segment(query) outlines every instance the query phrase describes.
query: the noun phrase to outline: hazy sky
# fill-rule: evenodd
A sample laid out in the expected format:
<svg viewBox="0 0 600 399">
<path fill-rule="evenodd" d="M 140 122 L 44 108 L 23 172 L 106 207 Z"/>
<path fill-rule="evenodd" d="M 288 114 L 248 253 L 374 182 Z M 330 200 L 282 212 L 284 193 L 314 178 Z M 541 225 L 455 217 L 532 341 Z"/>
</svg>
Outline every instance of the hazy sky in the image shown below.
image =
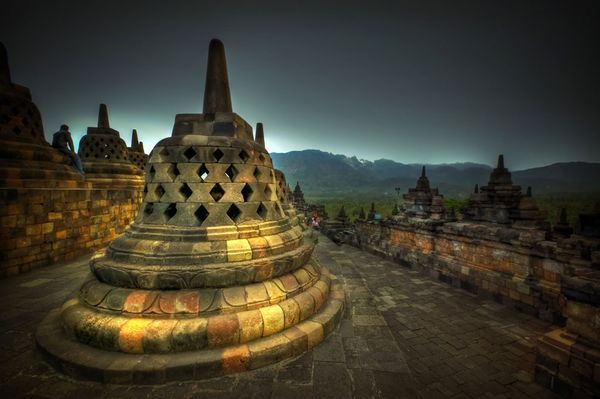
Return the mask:
<svg viewBox="0 0 600 399">
<path fill-rule="evenodd" d="M 571 160 L 600 161 L 600 59 L 597 40 L 600 35 L 600 2 L 594 1 L 366 1 L 362 2 L 158 1 L 49 1 L 1 0 L 0 37 L 8 49 L 13 81 L 29 87 L 43 116 L 47 138 L 63 123 L 69 124 L 77 142 L 87 127 L 96 125 L 98 104 L 107 103 L 112 125 L 129 144 L 132 128 L 136 128 L 148 152 L 159 139 L 170 136 L 175 114 L 201 112 L 208 43 L 213 36 L 225 43 L 234 110 L 253 125 L 262 120 L 268 149 L 274 152 L 313 148 L 371 159 L 386 158 L 407 163 L 435 163 L 461 161 L 494 163 L 498 153 L 504 153 L 509 168 L 518 169 Z"/>
</svg>

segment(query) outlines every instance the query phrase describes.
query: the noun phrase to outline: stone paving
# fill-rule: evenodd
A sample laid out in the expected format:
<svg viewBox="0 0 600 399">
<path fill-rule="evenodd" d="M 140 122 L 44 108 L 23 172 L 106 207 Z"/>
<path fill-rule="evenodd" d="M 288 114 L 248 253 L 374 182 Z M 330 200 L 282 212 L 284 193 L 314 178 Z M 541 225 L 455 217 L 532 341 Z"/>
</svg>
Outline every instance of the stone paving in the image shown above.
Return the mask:
<svg viewBox="0 0 600 399">
<path fill-rule="evenodd" d="M 86 257 L 71 263 L 49 267 L 0 281 L 0 297 L 5 308 L 0 314 L 0 397 L 59 398 L 203 398 L 351 398 L 555 398 L 554 394 L 532 382 L 536 337 L 554 328 L 549 324 L 428 278 L 388 261 L 347 246 L 339 247 L 321 235 L 316 257 L 344 282 L 347 298 L 344 317 L 338 328 L 320 346 L 298 358 L 252 372 L 207 380 L 151 386 L 121 386 L 74 380 L 57 373 L 44 360 L 36 349 L 33 337 L 36 326 L 50 309 L 60 306 L 66 297 L 79 287 L 88 270 Z"/>
</svg>

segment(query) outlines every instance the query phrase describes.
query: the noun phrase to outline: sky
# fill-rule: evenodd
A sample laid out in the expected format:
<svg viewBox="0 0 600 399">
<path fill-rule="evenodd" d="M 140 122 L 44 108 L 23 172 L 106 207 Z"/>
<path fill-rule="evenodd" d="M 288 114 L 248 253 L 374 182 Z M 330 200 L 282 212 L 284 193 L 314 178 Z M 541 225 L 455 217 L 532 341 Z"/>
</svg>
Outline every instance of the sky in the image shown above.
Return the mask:
<svg viewBox="0 0 600 399">
<path fill-rule="evenodd" d="M 270 152 L 315 149 L 372 160 L 384 158 L 406 163 L 496 162 L 497 154 L 504 153 L 508 168 L 519 169 L 567 161 L 600 161 L 600 55 L 598 49 L 600 6 L 598 1 L 477 1 L 276 1 L 82 1 L 2 0 L 0 38 L 7 47 L 13 82 L 29 87 L 41 112 L 48 140 L 63 122 L 69 125 L 76 143 L 97 120 L 98 104 L 107 103 L 111 124 L 129 144 L 133 127 L 149 152 L 157 141 L 170 135 L 176 113 L 201 113 L 209 39 L 218 38 L 225 43 L 233 109 L 252 125 L 264 122 L 266 146 Z"/>
</svg>

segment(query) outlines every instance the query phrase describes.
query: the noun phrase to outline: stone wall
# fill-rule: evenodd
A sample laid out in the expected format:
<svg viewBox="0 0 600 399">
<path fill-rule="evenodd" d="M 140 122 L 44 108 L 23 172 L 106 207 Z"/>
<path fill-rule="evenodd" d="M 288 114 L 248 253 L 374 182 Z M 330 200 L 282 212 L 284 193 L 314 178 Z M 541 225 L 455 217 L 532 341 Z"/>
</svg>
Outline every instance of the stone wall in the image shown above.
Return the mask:
<svg viewBox="0 0 600 399">
<path fill-rule="evenodd" d="M 354 244 L 368 251 L 393 259 L 402 265 L 422 270 L 435 278 L 505 304 L 543 319 L 560 323 L 564 323 L 564 302 L 561 298 L 561 276 L 572 273 L 572 269 L 585 265 L 586 261 L 574 253 L 563 248 L 561 243 L 546 240 L 544 231 L 532 229 L 516 229 L 492 224 L 469 222 L 453 222 L 434 226 L 426 224 L 419 226 L 397 225 L 392 222 L 356 222 Z"/>
<path fill-rule="evenodd" d="M 522 311 L 564 326 L 540 337 L 537 343 L 535 381 L 565 397 L 600 397 L 600 274 L 600 242 L 597 238 L 578 235 L 551 237 L 545 230 L 532 228 L 517 228 L 479 221 L 459 222 L 447 222 L 397 217 L 381 222 L 356 222 L 354 235 L 346 241 L 365 250 L 390 258 L 402 265 L 420 270 L 435 278 L 479 295 L 487 297 Z"/>
<path fill-rule="evenodd" d="M 73 187 L 43 187 L 22 187 L 0 188 L 0 277 L 18 274 L 39 267 L 62 261 L 70 260 L 106 245 L 125 229 L 135 219 L 142 196 L 142 187 L 131 186 L 127 187 L 95 188 L 90 182 Z"/>
</svg>

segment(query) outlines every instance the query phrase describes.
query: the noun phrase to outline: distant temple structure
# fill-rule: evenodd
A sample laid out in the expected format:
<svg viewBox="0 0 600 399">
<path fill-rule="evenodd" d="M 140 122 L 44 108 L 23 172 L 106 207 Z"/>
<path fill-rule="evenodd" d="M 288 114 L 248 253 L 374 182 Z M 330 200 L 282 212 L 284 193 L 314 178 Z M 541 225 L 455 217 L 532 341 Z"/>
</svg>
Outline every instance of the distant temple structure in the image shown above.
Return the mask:
<svg viewBox="0 0 600 399">
<path fill-rule="evenodd" d="M 306 210 L 306 205 L 304 197 L 304 195 L 299 184 L 299 182 L 298 181 L 292 193 L 292 202 L 295 209 L 300 213 L 304 213 Z"/>
<path fill-rule="evenodd" d="M 145 172 L 144 198 L 135 222 L 120 236 L 94 255 L 90 262 L 91 275 L 76 295 L 46 317 L 37 330 L 36 337 L 39 348 L 67 373 L 106 381 L 156 383 L 177 379 L 198 379 L 254 369 L 306 352 L 319 343 L 334 329 L 342 314 L 344 294 L 337 279 L 311 258 L 316 242 L 311 229 L 305 229 L 296 216 L 283 208 L 279 195 L 283 196 L 270 156 L 265 146 L 261 124 L 254 139 L 251 126 L 232 110 L 224 47 L 218 39 L 210 41 L 203 114 L 176 114 L 172 135 L 157 143 L 150 156 Z M 278 178 L 284 187 L 283 174 Z"/>
<path fill-rule="evenodd" d="M 404 211 L 407 216 L 425 219 L 440 220 L 445 218 L 445 209 L 443 205 L 443 196 L 438 194 L 438 189 L 431 189 L 429 181 L 426 175 L 426 169 L 423 165 L 421 175 L 417 182 L 416 187 L 409 189 L 408 193 L 403 195 L 405 209 Z M 397 213 L 400 214 L 399 210 Z"/>
<path fill-rule="evenodd" d="M 545 221 L 546 217 L 539 209 L 529 190 L 526 195 L 521 193 L 521 187 L 513 184 L 511 174 L 504 165 L 504 156 L 499 154 L 497 166 L 491 173 L 488 185 L 480 188 L 476 186 L 475 191 L 471 196 L 467 207 L 463 211 L 466 220 L 486 221 L 495 223 L 534 228 L 538 227 L 549 228 Z"/>
<path fill-rule="evenodd" d="M 149 156 L 145 153 L 144 149 L 143 142 L 138 140 L 138 134 L 136 129 L 133 129 L 132 134 L 132 138 L 131 147 L 128 147 L 128 158 L 130 162 L 131 162 L 144 172 L 145 168 L 148 161 Z"/>
</svg>

